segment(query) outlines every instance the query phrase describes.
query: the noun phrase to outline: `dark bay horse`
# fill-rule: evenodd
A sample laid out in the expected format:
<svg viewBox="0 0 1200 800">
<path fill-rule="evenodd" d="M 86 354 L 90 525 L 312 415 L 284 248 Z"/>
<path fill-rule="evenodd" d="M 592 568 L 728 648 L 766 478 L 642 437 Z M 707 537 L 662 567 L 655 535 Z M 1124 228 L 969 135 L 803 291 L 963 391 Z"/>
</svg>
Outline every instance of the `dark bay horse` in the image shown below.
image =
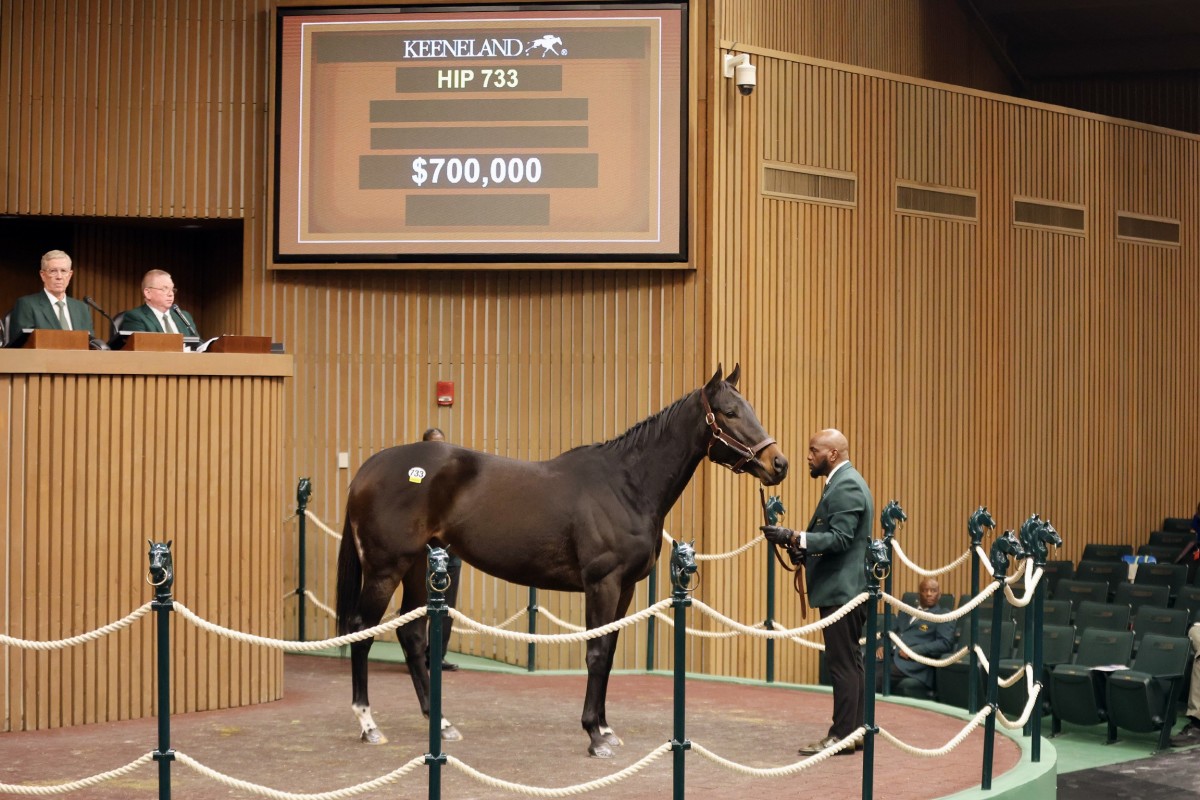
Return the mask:
<svg viewBox="0 0 1200 800">
<path fill-rule="evenodd" d="M 509 582 L 548 590 L 584 592 L 587 628 L 594 629 L 625 616 L 637 583 L 651 573 L 660 552 L 664 519 L 706 456 L 716 463 L 753 476 L 769 487 L 785 478 L 789 463 L 737 389 L 738 366 L 723 380 L 720 366 L 706 384 L 610 441 L 575 448 L 547 461 L 528 463 L 439 442 L 419 442 L 382 450 L 365 462 L 351 483 L 338 565 L 337 598 L 338 630 L 343 634 L 378 625 L 397 586 L 403 584 L 400 615 L 426 604 L 426 544 L 447 547 L 478 569 Z M 604 703 L 618 635 L 617 631 L 587 642 L 587 686 L 581 723 L 590 738 L 589 754 L 608 758 L 620 740 L 607 723 Z M 426 620 L 420 618 L 397 631 L 423 714 L 429 714 Z M 352 705 L 367 743 L 386 743 L 370 714 L 367 674 L 371 638 L 352 645 Z M 443 718 L 442 735 L 447 741 L 461 738 L 456 729 Z"/>
</svg>

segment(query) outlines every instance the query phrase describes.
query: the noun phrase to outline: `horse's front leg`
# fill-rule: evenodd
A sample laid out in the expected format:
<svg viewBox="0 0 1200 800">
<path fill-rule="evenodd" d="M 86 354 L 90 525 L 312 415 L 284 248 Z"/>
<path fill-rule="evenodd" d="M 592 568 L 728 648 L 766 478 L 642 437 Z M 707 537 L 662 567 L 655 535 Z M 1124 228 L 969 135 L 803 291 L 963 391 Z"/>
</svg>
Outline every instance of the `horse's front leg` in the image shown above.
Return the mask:
<svg viewBox="0 0 1200 800">
<path fill-rule="evenodd" d="M 588 641 L 586 661 L 589 674 L 581 723 L 590 740 L 588 751 L 593 758 L 613 758 L 613 748 L 624 743 L 608 724 L 606 716 L 606 701 L 608 684 L 614 660 L 619 632 L 614 632 Z M 625 614 L 632 597 L 632 587 L 606 603 L 604 591 L 589 595 L 586 614 L 589 628 L 596 628 L 612 622 Z"/>
</svg>

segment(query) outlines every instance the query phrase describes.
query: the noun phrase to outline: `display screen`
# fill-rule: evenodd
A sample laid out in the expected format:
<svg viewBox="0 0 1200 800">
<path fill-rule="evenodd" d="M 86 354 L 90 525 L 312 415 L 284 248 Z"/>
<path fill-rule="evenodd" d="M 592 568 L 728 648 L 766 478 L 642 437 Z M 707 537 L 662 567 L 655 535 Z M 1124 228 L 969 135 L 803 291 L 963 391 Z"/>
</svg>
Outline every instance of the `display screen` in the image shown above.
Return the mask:
<svg viewBox="0 0 1200 800">
<path fill-rule="evenodd" d="M 353 9 L 280 8 L 277 23 L 275 261 L 277 267 L 367 262 L 512 261 L 647 262 L 675 265 L 686 260 L 685 148 L 685 3 L 652 5 L 453 8 Z"/>
</svg>

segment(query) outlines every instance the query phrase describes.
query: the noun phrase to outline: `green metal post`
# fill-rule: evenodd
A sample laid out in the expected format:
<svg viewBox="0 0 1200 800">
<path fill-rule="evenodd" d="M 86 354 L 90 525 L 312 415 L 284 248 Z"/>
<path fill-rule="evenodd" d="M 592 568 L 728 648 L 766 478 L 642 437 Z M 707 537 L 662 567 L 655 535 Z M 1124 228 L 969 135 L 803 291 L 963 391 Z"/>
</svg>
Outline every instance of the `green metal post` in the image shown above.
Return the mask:
<svg viewBox="0 0 1200 800">
<path fill-rule="evenodd" d="M 774 554 L 771 547 L 768 546 L 766 572 L 766 610 L 765 629 L 769 631 L 774 629 L 776 568 Z M 774 638 L 768 638 L 766 644 L 766 683 L 773 683 L 775 679 L 775 642 Z"/>
<path fill-rule="evenodd" d="M 311 480 L 307 478 L 300 478 L 297 487 L 298 543 L 298 585 L 296 591 L 298 598 L 298 641 L 305 641 L 306 631 L 305 617 L 306 609 L 306 516 L 307 504 L 312 492 Z"/>
<path fill-rule="evenodd" d="M 651 673 L 655 667 L 656 618 L 652 614 L 647 621 L 647 651 L 646 670 Z M 656 562 L 648 577 L 648 607 L 656 603 L 657 587 L 657 575 L 658 563 Z"/>
<path fill-rule="evenodd" d="M 531 636 L 536 634 L 538 606 L 537 595 L 537 590 L 533 587 L 529 587 L 528 592 L 528 604 L 527 608 L 528 616 L 528 632 Z M 533 672 L 536 670 L 536 644 L 531 640 L 527 646 L 527 672 Z"/>
<path fill-rule="evenodd" d="M 441 768 L 446 762 L 446 756 L 441 749 L 442 698 L 442 627 L 448 612 L 445 595 L 450 585 L 448 570 L 449 556 L 445 549 L 430 547 L 427 575 L 428 597 L 427 613 L 428 617 L 429 663 L 430 684 L 429 689 L 429 751 L 424 760 L 430 768 L 428 794 L 429 800 L 440 800 Z"/>
<path fill-rule="evenodd" d="M 156 614 L 158 746 L 151 756 L 159 765 L 159 800 L 171 800 L 171 779 L 170 764 L 176 758 L 170 743 L 170 614 L 173 610 L 173 566 L 168 543 L 165 550 L 151 542 L 149 580 L 156 587 L 155 598 L 151 605 Z M 157 553 L 161 557 L 165 552 L 165 560 L 154 561 Z"/>
<path fill-rule="evenodd" d="M 673 800 L 684 800 L 685 776 L 685 752 L 690 749 L 691 743 L 685 737 L 686 677 L 686 610 L 691 604 L 690 594 L 693 576 L 696 571 L 693 547 L 673 541 L 672 550 L 672 581 L 673 585 L 672 606 L 674 610 L 674 720 L 671 747 L 673 751 Z"/>
<path fill-rule="evenodd" d="M 991 788 L 993 765 L 996 713 L 998 706 L 998 680 L 1003 606 L 1005 602 L 1002 591 L 998 591 L 994 596 L 991 639 L 989 647 L 989 658 L 990 668 L 988 672 L 987 703 L 992 709 L 985 722 L 985 732 L 981 789 L 987 790 Z M 999 583 L 1004 581 L 1004 574 L 997 570 L 996 578 Z"/>
<path fill-rule="evenodd" d="M 975 647 L 979 637 L 978 616 L 978 607 L 970 611 L 969 624 L 969 665 L 967 711 L 974 715 L 979 709 L 979 662 Z M 980 592 L 980 567 L 979 548 L 982 542 L 983 531 L 982 527 L 973 527 L 969 521 L 968 529 L 971 540 L 971 596 L 976 597 Z"/>
<path fill-rule="evenodd" d="M 886 536 L 884 541 L 873 541 L 869 549 L 864 567 L 866 573 L 869 598 L 867 605 L 866 638 L 868 650 L 865 667 L 864 704 L 864 725 L 866 729 L 863 752 L 864 756 L 861 794 L 862 800 L 873 800 L 873 760 L 874 736 L 879 730 L 875 723 L 875 701 L 876 663 L 873 650 L 869 643 L 874 642 L 878 634 L 877 610 L 880 597 L 880 577 L 890 581 L 890 548 Z"/>
</svg>

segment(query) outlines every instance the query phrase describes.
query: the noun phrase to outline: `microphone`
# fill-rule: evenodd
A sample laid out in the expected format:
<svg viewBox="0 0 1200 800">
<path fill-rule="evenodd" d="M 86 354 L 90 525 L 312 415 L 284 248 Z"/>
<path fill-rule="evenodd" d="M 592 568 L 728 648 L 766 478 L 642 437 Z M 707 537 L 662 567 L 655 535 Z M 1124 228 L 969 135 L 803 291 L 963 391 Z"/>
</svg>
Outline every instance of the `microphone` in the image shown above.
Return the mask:
<svg viewBox="0 0 1200 800">
<path fill-rule="evenodd" d="M 97 311 L 110 322 L 110 339 L 117 335 L 116 325 L 112 317 L 107 314 L 103 309 L 98 306 L 92 297 L 89 295 L 84 297 L 85 303 Z M 110 350 L 108 344 L 92 336 L 89 341 L 89 348 L 95 350 Z"/>
<path fill-rule="evenodd" d="M 101 307 L 99 307 L 91 296 L 88 295 L 83 297 L 85 303 L 97 311 L 110 322 L 110 329 L 112 337 L 116 335 L 116 325 L 112 317 L 107 314 Z"/>
<path fill-rule="evenodd" d="M 186 324 L 192 335 L 199 339 L 200 337 L 196 329 L 186 316 L 184 316 L 178 304 L 172 304 L 171 309 L 176 315 L 180 319 Z"/>
</svg>

